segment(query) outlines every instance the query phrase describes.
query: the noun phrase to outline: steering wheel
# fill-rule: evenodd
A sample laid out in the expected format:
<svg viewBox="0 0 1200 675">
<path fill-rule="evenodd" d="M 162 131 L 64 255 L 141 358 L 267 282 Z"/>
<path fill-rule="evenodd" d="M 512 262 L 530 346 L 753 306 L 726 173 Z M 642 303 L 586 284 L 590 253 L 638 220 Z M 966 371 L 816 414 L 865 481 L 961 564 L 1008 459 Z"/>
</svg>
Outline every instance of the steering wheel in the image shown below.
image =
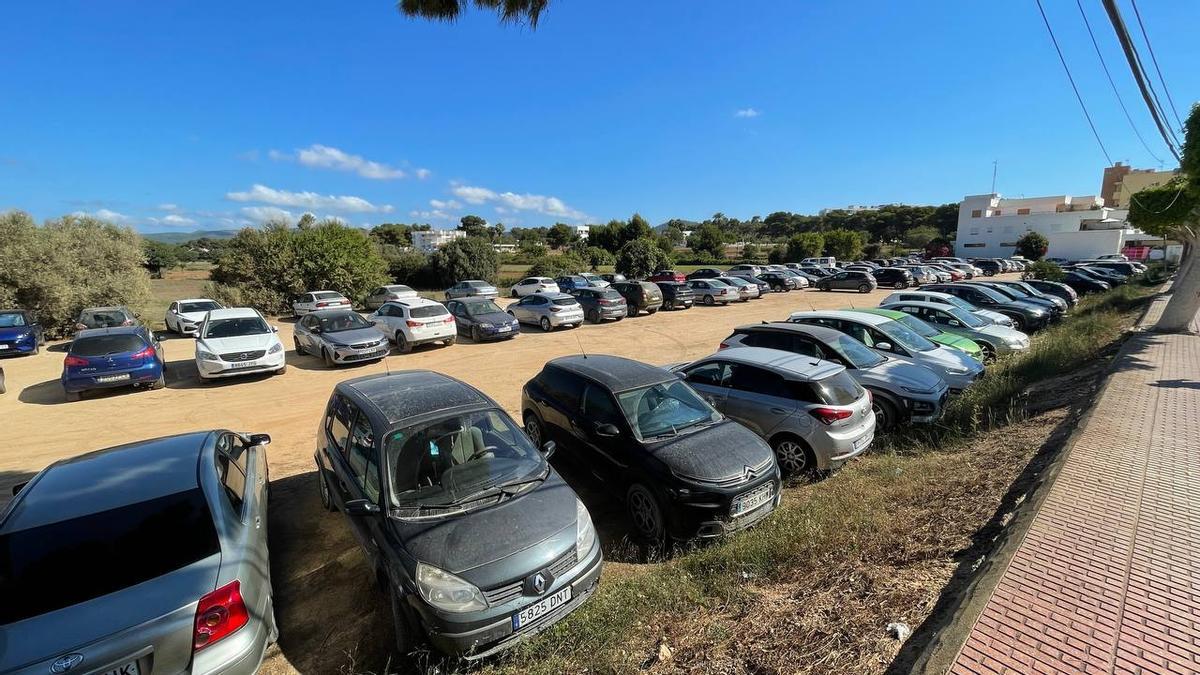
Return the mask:
<svg viewBox="0 0 1200 675">
<path fill-rule="evenodd" d="M 486 454 L 490 452 L 494 453 L 495 450 L 497 450 L 497 446 L 487 446 L 472 454 L 464 463 L 469 462 L 482 457 Z"/>
</svg>

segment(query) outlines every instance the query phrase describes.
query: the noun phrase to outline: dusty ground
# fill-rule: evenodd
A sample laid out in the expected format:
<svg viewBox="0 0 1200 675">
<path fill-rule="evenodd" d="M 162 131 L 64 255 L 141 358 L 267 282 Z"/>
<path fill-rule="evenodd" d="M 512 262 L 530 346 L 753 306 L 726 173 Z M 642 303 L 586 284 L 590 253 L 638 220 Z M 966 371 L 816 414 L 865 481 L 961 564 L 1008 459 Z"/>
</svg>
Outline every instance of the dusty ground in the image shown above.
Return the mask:
<svg viewBox="0 0 1200 675">
<path fill-rule="evenodd" d="M 313 357 L 299 357 L 289 348 L 289 370 L 284 376 L 243 378 L 205 385 L 197 380 L 191 339 L 166 339 L 167 389 L 156 391 L 115 390 L 86 396 L 81 402 L 66 404 L 59 381 L 64 346 L 54 345 L 37 356 L 3 359 L 9 393 L 0 397 L 0 416 L 5 432 L 0 448 L 0 505 L 7 502 L 11 485 L 26 478 L 55 460 L 122 443 L 199 429 L 222 428 L 271 433 L 273 441 L 269 451 L 273 490 L 271 519 L 273 570 L 281 631 L 281 643 L 273 652 L 263 672 L 335 672 L 352 659 L 371 669 L 387 637 L 388 624 L 378 617 L 376 595 L 369 586 L 361 558 L 339 516 L 322 513 L 316 498 L 312 456 L 316 428 L 330 390 L 339 380 L 387 370 L 426 368 L 448 373 L 482 389 L 515 415 L 522 385 L 553 357 L 581 352 L 618 354 L 654 363 L 688 360 L 710 354 L 735 325 L 782 318 L 799 309 L 876 306 L 891 290 L 869 293 L 805 291 L 779 294 L 726 307 L 701 307 L 546 334 L 526 326 L 519 337 L 506 343 L 476 345 L 465 339 L 452 347 L 428 346 L 407 355 L 394 354 L 380 363 L 330 370 Z M 621 538 L 623 523 L 595 486 L 577 485 L 594 511 L 607 549 Z M 274 320 L 285 346 L 293 345 L 290 319 Z M 151 322 L 162 321 L 158 315 L 144 317 Z"/>
</svg>

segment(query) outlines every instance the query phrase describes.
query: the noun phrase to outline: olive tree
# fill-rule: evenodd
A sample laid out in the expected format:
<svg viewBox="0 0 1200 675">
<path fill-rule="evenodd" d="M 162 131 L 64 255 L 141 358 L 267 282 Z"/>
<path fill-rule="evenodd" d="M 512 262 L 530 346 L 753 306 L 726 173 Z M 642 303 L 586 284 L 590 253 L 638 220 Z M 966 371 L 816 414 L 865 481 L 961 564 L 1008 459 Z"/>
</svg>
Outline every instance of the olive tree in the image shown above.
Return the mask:
<svg viewBox="0 0 1200 675">
<path fill-rule="evenodd" d="M 643 278 L 652 274 L 656 271 L 669 267 L 672 263 L 671 257 L 655 244 L 655 240 L 648 238 L 640 238 L 624 244 L 617 255 L 615 266 L 616 271 L 630 278 Z"/>
<path fill-rule="evenodd" d="M 474 279 L 494 282 L 499 268 L 499 256 L 487 239 L 476 237 L 469 237 L 454 240 L 438 248 L 430 257 L 429 263 L 432 273 L 440 284 L 448 286 L 463 280 Z"/>
</svg>

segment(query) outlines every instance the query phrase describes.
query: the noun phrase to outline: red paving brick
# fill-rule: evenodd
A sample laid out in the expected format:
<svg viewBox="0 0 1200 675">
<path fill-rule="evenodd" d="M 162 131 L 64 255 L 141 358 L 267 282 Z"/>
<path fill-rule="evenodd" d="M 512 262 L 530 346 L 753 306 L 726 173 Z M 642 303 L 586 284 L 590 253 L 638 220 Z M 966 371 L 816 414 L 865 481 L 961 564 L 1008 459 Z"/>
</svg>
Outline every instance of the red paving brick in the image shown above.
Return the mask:
<svg viewBox="0 0 1200 675">
<path fill-rule="evenodd" d="M 956 674 L 1010 673 L 1200 673 L 1200 337 L 1141 334 L 1130 339 L 1046 497 L 949 671 Z"/>
</svg>

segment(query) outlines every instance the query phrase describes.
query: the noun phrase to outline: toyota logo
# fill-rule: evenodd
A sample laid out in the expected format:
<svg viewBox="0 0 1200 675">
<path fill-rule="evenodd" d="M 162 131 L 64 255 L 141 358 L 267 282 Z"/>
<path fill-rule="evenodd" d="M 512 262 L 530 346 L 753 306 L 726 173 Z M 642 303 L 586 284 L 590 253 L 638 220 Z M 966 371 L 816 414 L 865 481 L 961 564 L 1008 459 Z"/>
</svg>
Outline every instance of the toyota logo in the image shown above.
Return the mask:
<svg viewBox="0 0 1200 675">
<path fill-rule="evenodd" d="M 545 592 L 547 581 L 545 575 L 541 573 L 538 573 L 533 576 L 531 584 L 533 589 L 539 595 Z"/>
<path fill-rule="evenodd" d="M 58 674 L 67 672 L 71 670 L 81 663 L 84 659 L 84 655 L 77 653 L 71 653 L 60 657 L 51 664 L 50 671 L 52 673 Z"/>
</svg>

